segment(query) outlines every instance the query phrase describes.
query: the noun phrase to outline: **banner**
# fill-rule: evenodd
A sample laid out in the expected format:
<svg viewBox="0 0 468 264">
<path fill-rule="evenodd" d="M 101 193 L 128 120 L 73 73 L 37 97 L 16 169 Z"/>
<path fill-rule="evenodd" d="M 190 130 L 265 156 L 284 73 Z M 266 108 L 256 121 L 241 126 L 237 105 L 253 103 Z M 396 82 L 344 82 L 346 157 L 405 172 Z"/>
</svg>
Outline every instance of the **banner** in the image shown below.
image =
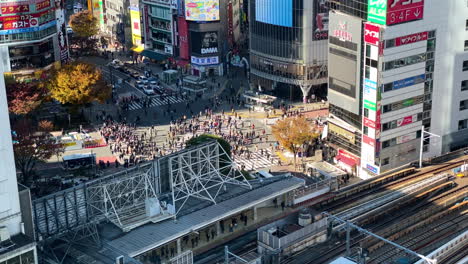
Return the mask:
<svg viewBox="0 0 468 264">
<path fill-rule="evenodd" d="M 216 21 L 220 20 L 219 9 L 219 0 L 185 0 L 185 16 L 186 20 L 195 21 Z"/>
<path fill-rule="evenodd" d="M 190 56 L 189 53 L 188 32 L 188 24 L 184 17 L 179 17 L 177 18 L 179 37 L 179 55 L 181 59 L 185 60 L 189 60 Z"/>
<path fill-rule="evenodd" d="M 329 29 L 329 19 L 328 0 L 314 0 L 313 27 L 313 40 L 321 40 L 328 39 Z"/>
<path fill-rule="evenodd" d="M 64 0 L 56 0 L 55 5 L 56 20 L 57 22 L 56 27 L 57 25 L 58 38 L 60 53 L 60 60 L 62 64 L 68 63 L 69 55 L 68 42 L 68 38 L 66 30 L 66 24 Z"/>
</svg>

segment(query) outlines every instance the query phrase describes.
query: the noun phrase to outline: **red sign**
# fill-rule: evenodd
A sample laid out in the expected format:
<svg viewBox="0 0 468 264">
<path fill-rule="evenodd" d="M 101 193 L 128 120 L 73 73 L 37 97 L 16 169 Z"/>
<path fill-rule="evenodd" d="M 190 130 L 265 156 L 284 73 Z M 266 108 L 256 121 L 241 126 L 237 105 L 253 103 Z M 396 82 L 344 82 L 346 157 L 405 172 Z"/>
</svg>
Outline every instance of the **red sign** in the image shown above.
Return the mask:
<svg viewBox="0 0 468 264">
<path fill-rule="evenodd" d="M 369 127 L 375 129 L 376 127 L 376 126 L 375 122 L 365 117 L 363 118 L 364 124 L 364 126 Z"/>
<path fill-rule="evenodd" d="M 3 15 L 10 14 L 23 13 L 30 12 L 29 5 L 27 4 L 23 5 L 19 5 L 3 6 L 1 8 L 1 14 Z"/>
<path fill-rule="evenodd" d="M 0 16 L 0 23 L 3 24 L 2 30 L 18 29 L 34 27 L 39 25 L 39 19 L 43 22 L 40 24 L 44 24 L 54 19 L 54 13 L 49 11 L 39 13 L 22 15 L 9 16 L 3 17 Z"/>
<path fill-rule="evenodd" d="M 352 34 L 346 31 L 338 29 L 336 29 L 332 31 L 333 36 L 338 38 L 342 41 L 352 41 Z"/>
<path fill-rule="evenodd" d="M 45 0 L 47 1 L 38 2 L 36 5 L 36 9 L 37 11 L 45 9 L 49 7 L 50 7 L 51 3 L 50 0 Z"/>
<path fill-rule="evenodd" d="M 380 38 L 380 27 L 369 23 L 365 23 L 364 35 L 364 39 L 366 43 L 378 46 Z"/>
<path fill-rule="evenodd" d="M 419 32 L 421 33 L 417 33 L 405 36 L 399 37 L 395 39 L 395 46 L 400 46 L 402 45 L 411 44 L 419 41 L 423 41 L 428 39 L 428 32 Z"/>
<path fill-rule="evenodd" d="M 401 119 L 398 119 L 397 122 L 397 127 L 403 126 L 409 124 L 411 124 L 413 121 L 413 116 L 408 116 Z"/>
<path fill-rule="evenodd" d="M 233 45 L 234 41 L 233 24 L 233 9 L 231 1 L 228 5 L 228 39 L 230 44 Z"/>
<path fill-rule="evenodd" d="M 373 147 L 375 146 L 375 140 L 366 135 L 363 134 L 362 137 L 362 142 Z"/>
<path fill-rule="evenodd" d="M 189 49 L 188 34 L 188 24 L 184 17 L 178 17 L 178 25 L 180 50 L 179 54 L 181 59 L 188 60 L 190 59 Z"/>
<path fill-rule="evenodd" d="M 352 166 L 359 164 L 360 159 L 354 155 L 342 149 L 340 149 L 338 150 L 338 154 L 336 157 L 337 160 L 344 162 L 344 163 L 349 165 Z"/>
<path fill-rule="evenodd" d="M 424 10 L 424 0 L 389 0 L 387 8 L 387 19 L 386 24 L 389 25 L 397 24 L 415 20 L 422 19 Z"/>
</svg>

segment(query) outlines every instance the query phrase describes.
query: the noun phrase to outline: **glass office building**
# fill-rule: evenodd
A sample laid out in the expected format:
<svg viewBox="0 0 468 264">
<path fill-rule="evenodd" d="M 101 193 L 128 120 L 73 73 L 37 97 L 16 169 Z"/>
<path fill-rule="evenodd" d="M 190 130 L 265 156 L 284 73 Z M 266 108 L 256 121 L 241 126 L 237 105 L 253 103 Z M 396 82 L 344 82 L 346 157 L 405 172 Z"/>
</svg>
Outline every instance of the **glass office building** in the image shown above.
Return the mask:
<svg viewBox="0 0 468 264">
<path fill-rule="evenodd" d="M 251 81 L 255 89 L 272 93 L 276 95 L 290 99 L 302 98 L 306 100 L 313 94 L 324 96 L 326 92 L 327 68 L 328 9 L 330 1 L 324 0 L 282 0 L 278 1 L 264 0 L 253 0 L 249 2 L 250 30 L 250 47 Z"/>
</svg>

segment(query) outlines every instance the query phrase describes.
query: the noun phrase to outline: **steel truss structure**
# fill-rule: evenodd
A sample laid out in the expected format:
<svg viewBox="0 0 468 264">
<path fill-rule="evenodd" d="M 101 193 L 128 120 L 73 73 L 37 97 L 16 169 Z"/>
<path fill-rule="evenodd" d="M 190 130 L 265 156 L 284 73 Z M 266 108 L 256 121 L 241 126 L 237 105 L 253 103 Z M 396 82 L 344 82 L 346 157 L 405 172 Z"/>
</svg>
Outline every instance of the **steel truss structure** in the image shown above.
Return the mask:
<svg viewBox="0 0 468 264">
<path fill-rule="evenodd" d="M 87 187 L 88 209 L 92 215 L 103 215 L 111 222 L 126 232 L 149 221 L 149 218 L 146 217 L 145 202 L 151 198 L 158 198 L 159 194 L 159 174 L 154 172 L 153 166 L 147 166 L 131 174 L 127 174 L 125 177 L 115 178 L 109 181 L 103 182 L 99 184 Z M 166 210 L 161 209 L 161 212 L 168 214 Z"/>
<path fill-rule="evenodd" d="M 228 184 L 240 186 L 250 189 L 253 188 L 240 171 L 234 166 L 232 161 L 229 156 L 219 143 L 214 141 L 209 144 L 206 144 L 199 147 L 185 151 L 169 159 L 169 163 L 173 201 L 176 206 L 176 214 L 178 214 L 190 198 L 195 198 L 208 201 L 217 204 L 217 198 L 221 192 Z"/>
<path fill-rule="evenodd" d="M 217 141 L 211 141 L 200 145 L 181 151 L 124 171 L 106 176 L 32 201 L 33 214 L 36 236 L 42 250 L 57 263 L 61 263 L 72 250 L 74 245 L 82 244 L 89 246 L 90 237 L 98 249 L 100 243 L 97 225 L 104 221 L 111 222 L 120 228 L 123 232 L 127 232 L 140 225 L 150 222 L 157 222 L 169 218 L 175 217 L 191 198 L 206 200 L 216 204 L 219 196 L 228 185 L 234 185 L 252 189 L 250 184 L 236 167 L 228 155 Z M 147 216 L 147 206 L 157 206 L 157 214 L 153 216 Z"/>
</svg>

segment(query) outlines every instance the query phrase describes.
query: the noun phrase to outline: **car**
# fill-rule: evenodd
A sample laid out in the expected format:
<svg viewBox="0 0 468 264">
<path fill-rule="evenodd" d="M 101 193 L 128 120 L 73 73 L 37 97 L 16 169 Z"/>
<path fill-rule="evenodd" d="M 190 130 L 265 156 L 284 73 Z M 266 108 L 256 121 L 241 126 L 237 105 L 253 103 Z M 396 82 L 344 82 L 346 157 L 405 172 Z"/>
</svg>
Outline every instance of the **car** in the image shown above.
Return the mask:
<svg viewBox="0 0 468 264">
<path fill-rule="evenodd" d="M 157 86 L 151 86 L 155 92 L 161 95 L 164 94 L 163 88 L 162 90 L 159 86 L 155 85 Z"/>
<path fill-rule="evenodd" d="M 139 80 L 146 84 L 148 84 L 148 79 L 144 76 L 139 76 L 138 79 Z"/>
<path fill-rule="evenodd" d="M 154 77 L 150 77 L 146 79 L 148 79 L 148 81 L 153 82 L 151 81 L 156 81 L 158 80 Z"/>
<path fill-rule="evenodd" d="M 152 80 L 148 82 L 150 83 L 149 84 L 153 86 L 156 86 L 157 84 L 157 82 Z"/>
<path fill-rule="evenodd" d="M 66 7 L 66 9 L 70 10 L 74 8 L 73 7 L 71 4 L 67 4 Z"/>
<path fill-rule="evenodd" d="M 143 88 L 143 92 L 147 95 L 153 95 L 155 94 L 154 90 L 150 87 L 148 86 L 144 86 Z"/>
<path fill-rule="evenodd" d="M 66 33 L 69 34 L 73 34 L 74 33 L 72 28 L 69 26 L 67 26 L 66 29 Z"/>
<path fill-rule="evenodd" d="M 115 58 L 112 62 L 112 64 L 117 65 L 122 65 L 122 62 L 120 60 L 116 59 Z"/>
<path fill-rule="evenodd" d="M 133 78 L 138 79 L 139 75 L 140 76 L 138 72 L 131 72 L 130 74 Z"/>
</svg>

